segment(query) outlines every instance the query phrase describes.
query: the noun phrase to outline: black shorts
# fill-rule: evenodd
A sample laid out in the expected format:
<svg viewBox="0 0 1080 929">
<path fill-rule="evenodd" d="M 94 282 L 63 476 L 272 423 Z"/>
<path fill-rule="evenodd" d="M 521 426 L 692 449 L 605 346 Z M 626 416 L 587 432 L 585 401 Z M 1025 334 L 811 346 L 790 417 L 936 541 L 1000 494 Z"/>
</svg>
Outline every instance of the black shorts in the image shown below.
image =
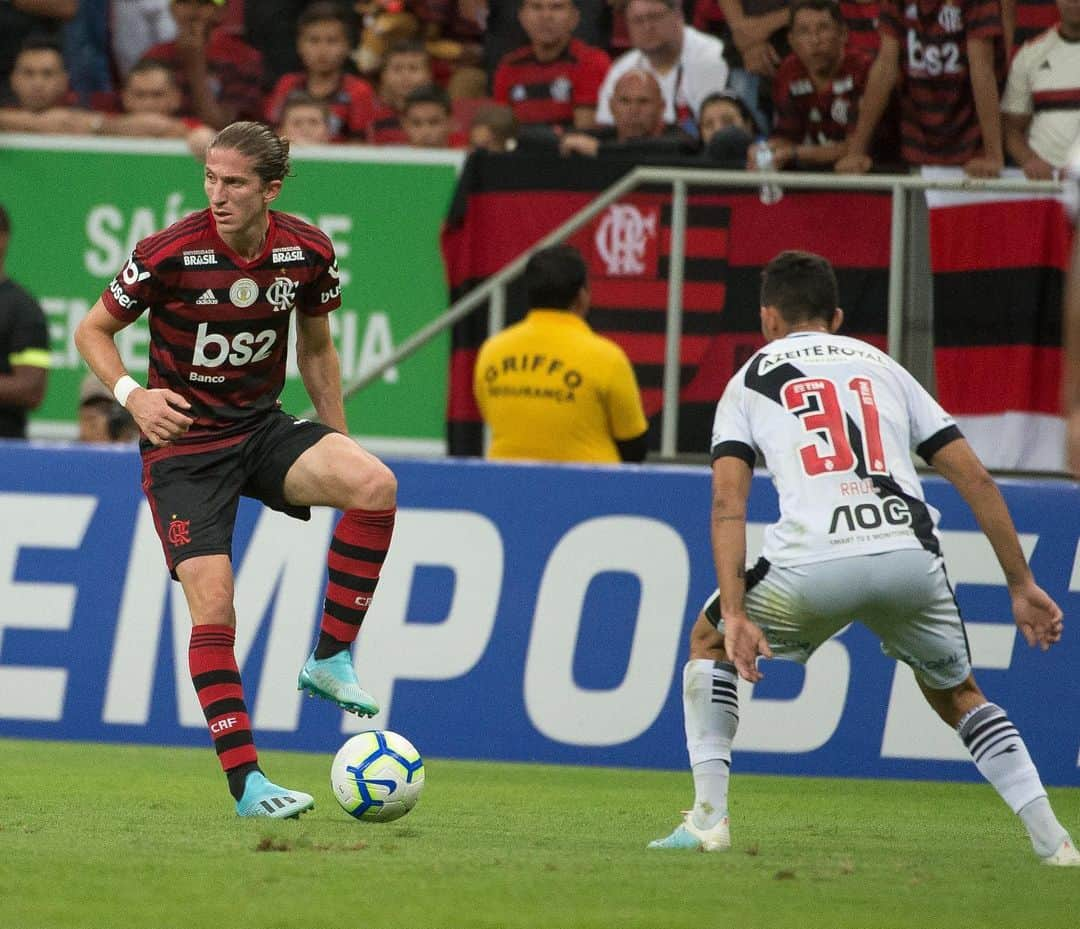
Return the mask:
<svg viewBox="0 0 1080 929">
<path fill-rule="evenodd" d="M 284 479 L 290 467 L 304 452 L 334 430 L 322 424 L 296 418 L 276 409 L 251 433 L 234 445 L 207 451 L 174 454 L 144 462 L 142 487 L 151 507 L 169 571 L 176 580 L 175 566 L 191 557 L 216 554 L 232 555 L 232 538 L 240 495 L 258 499 L 269 507 L 304 521 L 310 519 L 310 507 L 290 505 L 284 498 Z"/>
</svg>

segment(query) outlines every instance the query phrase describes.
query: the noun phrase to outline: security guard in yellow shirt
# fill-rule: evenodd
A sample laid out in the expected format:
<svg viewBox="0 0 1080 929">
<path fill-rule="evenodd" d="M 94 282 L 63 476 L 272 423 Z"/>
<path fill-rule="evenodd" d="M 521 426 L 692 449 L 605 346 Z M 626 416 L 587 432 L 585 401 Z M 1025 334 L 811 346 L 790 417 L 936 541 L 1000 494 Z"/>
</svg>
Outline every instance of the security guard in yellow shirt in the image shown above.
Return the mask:
<svg viewBox="0 0 1080 929">
<path fill-rule="evenodd" d="M 636 379 L 628 357 L 616 343 L 595 333 L 584 320 L 590 303 L 586 266 L 579 252 L 567 244 L 539 250 L 527 263 L 524 274 L 530 309 L 525 319 L 488 339 L 480 349 L 474 372 L 474 394 L 492 436 L 487 458 L 498 460 L 516 459 L 598 463 L 644 460 L 646 449 L 646 420 Z"/>
</svg>

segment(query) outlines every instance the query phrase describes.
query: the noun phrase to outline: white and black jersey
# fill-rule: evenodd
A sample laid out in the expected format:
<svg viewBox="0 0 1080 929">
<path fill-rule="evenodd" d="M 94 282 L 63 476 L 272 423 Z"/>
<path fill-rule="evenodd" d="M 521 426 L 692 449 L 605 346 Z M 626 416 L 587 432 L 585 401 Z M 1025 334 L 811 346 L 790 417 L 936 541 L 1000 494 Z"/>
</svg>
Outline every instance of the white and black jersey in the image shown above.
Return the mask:
<svg viewBox="0 0 1080 929">
<path fill-rule="evenodd" d="M 875 347 L 856 339 L 823 333 L 800 332 L 772 342 L 750 359 L 729 382 L 718 405 L 713 428 L 712 457 L 735 456 L 753 466 L 757 450 L 762 453 L 779 495 L 780 520 L 766 530 L 762 554 L 772 565 L 793 565 L 912 548 L 941 552 L 936 530 L 939 513 L 927 504 L 910 454 L 914 451 L 927 461 L 942 447 L 962 435 L 953 420 L 905 369 Z"/>
</svg>

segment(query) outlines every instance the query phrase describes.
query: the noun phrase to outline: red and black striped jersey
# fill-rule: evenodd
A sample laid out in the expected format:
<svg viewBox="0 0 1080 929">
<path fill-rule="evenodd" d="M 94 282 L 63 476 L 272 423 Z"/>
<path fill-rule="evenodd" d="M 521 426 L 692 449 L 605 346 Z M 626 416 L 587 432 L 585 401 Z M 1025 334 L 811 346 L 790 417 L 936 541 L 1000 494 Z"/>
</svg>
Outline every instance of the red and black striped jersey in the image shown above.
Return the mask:
<svg viewBox="0 0 1080 929">
<path fill-rule="evenodd" d="M 574 108 L 584 106 L 593 107 L 597 106 L 599 90 L 610 65 L 610 59 L 605 52 L 576 39 L 571 40 L 561 54 L 551 61 L 541 62 L 530 44 L 505 55 L 496 71 L 494 79 L 494 97 L 497 102 L 510 105 L 519 123 L 573 126 Z"/>
<path fill-rule="evenodd" d="M 978 154 L 982 143 L 970 80 L 966 49 L 968 40 L 974 38 L 994 41 L 1003 54 L 1000 0 L 881 0 L 880 27 L 883 34 L 891 36 L 900 43 L 901 71 L 901 135 L 902 157 L 910 164 L 962 164 Z"/>
<path fill-rule="evenodd" d="M 263 116 L 262 95 L 263 66 L 261 53 L 224 29 L 219 27 L 212 32 L 205 50 L 208 85 L 217 103 L 235 108 L 235 118 L 258 120 Z M 146 51 L 144 57 L 164 62 L 172 69 L 183 98 L 181 116 L 196 116 L 190 84 L 175 41 L 158 43 Z"/>
<path fill-rule="evenodd" d="M 839 4 L 841 12 L 848 29 L 848 47 L 865 51 L 872 56 L 876 54 L 880 44 L 878 31 L 879 21 L 879 0 L 840 0 Z"/>
<path fill-rule="evenodd" d="M 258 425 L 264 415 L 275 408 L 285 380 L 291 312 L 296 311 L 311 316 L 326 314 L 340 306 L 340 284 L 333 246 L 323 231 L 289 214 L 271 211 L 266 242 L 261 254 L 249 262 L 239 257 L 219 236 L 209 208 L 190 215 L 137 244 L 128 261 L 102 294 L 103 306 L 118 319 L 130 323 L 149 310 L 149 388 L 170 388 L 192 403 L 193 425 L 174 447 L 180 448 L 238 441 Z"/>
<path fill-rule="evenodd" d="M 795 54 L 789 55 L 781 64 L 773 80 L 773 98 L 775 114 L 774 134 L 795 143 L 819 145 L 845 139 L 857 122 L 858 103 L 864 92 L 872 59 L 863 52 L 849 48 L 845 52 L 837 72 L 824 90 L 818 91 L 806 67 Z"/>
<path fill-rule="evenodd" d="M 368 82 L 354 75 L 346 73 L 342 75 L 335 91 L 319 100 L 327 106 L 331 139 L 336 142 L 351 139 L 366 140 L 375 111 L 375 93 Z M 265 115 L 267 122 L 273 125 L 279 125 L 286 104 L 295 96 L 307 94 L 307 72 L 294 72 L 283 75 L 265 101 Z"/>
<path fill-rule="evenodd" d="M 377 98 L 374 112 L 370 128 L 370 142 L 377 145 L 403 145 L 408 144 L 408 137 L 402 125 L 401 118 L 401 113 L 388 104 Z"/>
</svg>

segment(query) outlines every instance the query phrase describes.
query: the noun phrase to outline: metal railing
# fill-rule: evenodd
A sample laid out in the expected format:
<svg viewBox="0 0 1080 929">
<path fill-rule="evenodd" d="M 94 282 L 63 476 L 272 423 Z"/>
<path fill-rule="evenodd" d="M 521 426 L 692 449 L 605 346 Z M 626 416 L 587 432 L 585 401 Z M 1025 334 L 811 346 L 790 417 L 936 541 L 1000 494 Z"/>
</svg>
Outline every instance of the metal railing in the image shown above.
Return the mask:
<svg viewBox="0 0 1080 929">
<path fill-rule="evenodd" d="M 1056 195 L 1064 189 L 1061 182 L 973 178 L 949 179 L 902 175 L 845 176 L 830 174 L 767 173 L 689 168 L 637 167 L 482 284 L 451 305 L 445 313 L 402 342 L 393 353 L 343 386 L 344 396 L 353 396 L 489 299 L 489 333 L 499 332 L 505 326 L 506 286 L 521 273 L 533 252 L 566 240 L 614 202 L 642 185 L 672 185 L 671 228 L 660 454 L 662 458 L 673 458 L 677 452 L 680 361 L 683 310 L 682 299 L 686 235 L 687 193 L 689 187 L 757 188 L 767 184 L 790 190 L 886 191 L 892 193 L 887 325 L 888 353 L 899 358 L 904 322 L 904 315 L 908 198 L 911 193 L 931 190 L 974 193 Z"/>
</svg>

